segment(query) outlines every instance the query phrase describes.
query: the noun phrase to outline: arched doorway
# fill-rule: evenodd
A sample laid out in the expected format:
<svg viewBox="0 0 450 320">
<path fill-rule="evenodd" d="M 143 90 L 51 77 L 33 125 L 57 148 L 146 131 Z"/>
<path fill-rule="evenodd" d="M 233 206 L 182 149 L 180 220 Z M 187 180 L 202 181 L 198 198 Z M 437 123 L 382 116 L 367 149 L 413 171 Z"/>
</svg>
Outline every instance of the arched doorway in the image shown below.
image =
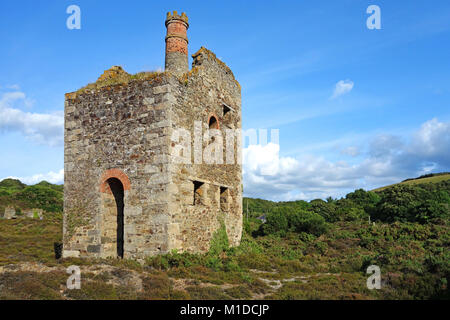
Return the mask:
<svg viewBox="0 0 450 320">
<path fill-rule="evenodd" d="M 100 210 L 100 219 L 99 223 L 101 248 L 100 257 L 105 258 L 114 257 L 127 258 L 127 240 L 128 235 L 124 225 L 127 217 L 128 195 L 131 189 L 131 184 L 129 178 L 124 172 L 117 168 L 113 168 L 103 172 L 99 182 L 100 199 L 101 203 Z"/>
<path fill-rule="evenodd" d="M 116 222 L 117 226 L 116 231 L 116 244 L 117 244 L 116 248 L 118 257 L 123 258 L 124 248 L 124 187 L 122 183 L 119 179 L 115 178 L 110 178 L 105 182 L 107 182 L 112 193 L 113 194 L 116 206 Z"/>
</svg>

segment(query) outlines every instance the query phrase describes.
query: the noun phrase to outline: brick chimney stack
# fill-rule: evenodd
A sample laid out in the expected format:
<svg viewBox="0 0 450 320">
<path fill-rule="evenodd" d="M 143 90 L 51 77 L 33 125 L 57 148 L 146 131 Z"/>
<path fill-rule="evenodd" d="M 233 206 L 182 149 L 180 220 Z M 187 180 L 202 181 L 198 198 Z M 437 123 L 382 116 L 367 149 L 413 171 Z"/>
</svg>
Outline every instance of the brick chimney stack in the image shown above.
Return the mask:
<svg viewBox="0 0 450 320">
<path fill-rule="evenodd" d="M 167 30 L 167 34 L 165 39 L 166 43 L 165 62 L 165 70 L 177 75 L 183 74 L 189 71 L 188 60 L 188 45 L 187 30 L 189 26 L 188 22 L 188 18 L 184 12 L 179 16 L 176 10 L 172 13 L 168 11 L 165 23 Z"/>
</svg>

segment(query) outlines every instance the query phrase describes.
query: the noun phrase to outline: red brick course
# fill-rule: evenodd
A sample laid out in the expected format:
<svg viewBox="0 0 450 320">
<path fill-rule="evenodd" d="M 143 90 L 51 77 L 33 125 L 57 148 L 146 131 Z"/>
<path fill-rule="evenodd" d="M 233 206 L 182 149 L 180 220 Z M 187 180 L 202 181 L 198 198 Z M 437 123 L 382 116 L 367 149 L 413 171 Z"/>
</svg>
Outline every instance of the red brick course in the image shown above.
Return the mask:
<svg viewBox="0 0 450 320">
<path fill-rule="evenodd" d="M 180 38 L 176 37 L 171 37 L 166 39 L 166 53 L 175 52 L 179 52 L 186 55 L 188 54 L 188 46 L 186 41 Z"/>
<path fill-rule="evenodd" d="M 214 113 L 210 113 L 209 118 L 208 116 L 208 120 L 207 122 L 209 126 L 209 124 L 211 119 L 213 116 L 216 120 L 217 124 L 217 129 L 220 129 L 220 124 L 219 117 Z"/>
<path fill-rule="evenodd" d="M 179 20 L 171 20 L 167 25 L 166 48 L 166 54 L 172 52 L 179 52 L 187 55 L 188 53 L 187 25 Z"/>
<path fill-rule="evenodd" d="M 102 175 L 101 177 L 100 188 L 100 192 L 105 193 L 111 193 L 111 191 L 107 182 L 108 179 L 112 178 L 116 178 L 121 181 L 122 184 L 124 188 L 124 192 L 125 190 L 129 190 L 131 189 L 131 185 L 130 181 L 128 177 L 124 172 L 119 169 L 113 168 L 115 169 L 110 169 L 105 171 Z"/>
</svg>

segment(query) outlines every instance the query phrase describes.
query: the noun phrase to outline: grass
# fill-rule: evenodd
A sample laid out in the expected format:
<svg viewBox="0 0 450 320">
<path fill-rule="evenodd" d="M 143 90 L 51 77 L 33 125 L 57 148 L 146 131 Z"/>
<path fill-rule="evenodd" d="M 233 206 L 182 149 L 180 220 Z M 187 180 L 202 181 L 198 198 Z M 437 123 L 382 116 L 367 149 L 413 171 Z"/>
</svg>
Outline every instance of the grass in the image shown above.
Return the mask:
<svg viewBox="0 0 450 320">
<path fill-rule="evenodd" d="M 90 92 L 99 90 L 103 88 L 110 87 L 117 85 L 125 85 L 130 82 L 137 81 L 152 81 L 160 78 L 164 73 L 156 71 L 148 72 L 141 72 L 134 74 L 130 74 L 126 72 L 120 67 L 117 66 L 105 71 L 103 75 L 95 82 L 87 85 L 77 90 L 75 94 L 89 93 Z"/>
<path fill-rule="evenodd" d="M 430 183 L 438 183 L 443 181 L 450 180 L 450 173 L 445 173 L 447 174 L 437 175 L 433 176 L 424 178 L 407 180 L 403 181 L 399 183 L 386 186 L 382 187 L 372 190 L 373 191 L 380 191 L 399 184 L 406 185 L 416 185 Z"/>
<path fill-rule="evenodd" d="M 0 265 L 11 265 L 0 274 L 0 282 L 3 286 L 0 298 L 7 299 L 253 299 L 407 299 L 439 297 L 445 296 L 449 262 L 448 249 L 450 232 L 448 225 L 418 225 L 410 223 L 401 223 L 369 225 L 365 222 L 337 222 L 325 235 L 304 241 L 301 235 L 291 233 L 284 237 L 269 236 L 253 237 L 246 233 L 239 248 L 227 249 L 219 268 L 207 267 L 208 255 L 194 255 L 175 253 L 158 258 L 170 261 L 159 268 L 157 263 L 142 265 L 130 260 L 102 259 L 72 259 L 55 261 L 53 255 L 53 242 L 61 240 L 61 216 L 41 220 L 26 219 L 0 220 Z M 370 264 L 376 264 L 381 266 L 384 283 L 382 290 L 367 290 L 365 268 Z M 82 270 L 82 290 L 67 290 L 65 283 L 68 276 L 64 269 L 71 264 L 79 265 Z M 46 267 L 47 271 L 24 271 L 18 267 L 25 262 L 35 264 L 35 269 Z"/>
<path fill-rule="evenodd" d="M 54 242 L 62 242 L 62 214 L 58 214 L 46 214 L 43 220 L 27 218 L 23 218 L 10 220 L 0 220 L 0 266 L 13 263 L 26 262 L 30 262 L 55 263 L 54 254 Z"/>
<path fill-rule="evenodd" d="M 15 272 L 10 272 L 0 273 L 0 284 L 1 288 L 0 293 L 0 299 L 15 300 L 59 300 L 63 298 L 60 292 L 62 286 L 64 286 L 67 278 L 65 273 L 61 271 L 53 272 L 28 272 L 19 271 Z"/>
</svg>

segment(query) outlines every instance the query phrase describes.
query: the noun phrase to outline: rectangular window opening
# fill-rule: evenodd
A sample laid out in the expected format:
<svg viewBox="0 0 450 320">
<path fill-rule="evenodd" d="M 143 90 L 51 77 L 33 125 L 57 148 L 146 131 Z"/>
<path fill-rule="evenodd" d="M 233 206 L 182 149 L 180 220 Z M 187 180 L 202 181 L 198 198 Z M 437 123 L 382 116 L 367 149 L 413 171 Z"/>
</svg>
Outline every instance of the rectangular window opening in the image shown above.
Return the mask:
<svg viewBox="0 0 450 320">
<path fill-rule="evenodd" d="M 223 105 L 223 116 L 224 116 L 233 109 L 230 108 L 230 107 L 224 104 Z"/>
<path fill-rule="evenodd" d="M 229 191 L 227 187 L 220 187 L 220 209 L 223 211 L 228 211 L 229 209 Z"/>
<path fill-rule="evenodd" d="M 204 190 L 203 185 L 204 187 L 204 183 L 199 181 L 193 181 L 194 187 L 193 201 L 193 205 L 199 205 L 203 204 L 203 200 Z"/>
</svg>

